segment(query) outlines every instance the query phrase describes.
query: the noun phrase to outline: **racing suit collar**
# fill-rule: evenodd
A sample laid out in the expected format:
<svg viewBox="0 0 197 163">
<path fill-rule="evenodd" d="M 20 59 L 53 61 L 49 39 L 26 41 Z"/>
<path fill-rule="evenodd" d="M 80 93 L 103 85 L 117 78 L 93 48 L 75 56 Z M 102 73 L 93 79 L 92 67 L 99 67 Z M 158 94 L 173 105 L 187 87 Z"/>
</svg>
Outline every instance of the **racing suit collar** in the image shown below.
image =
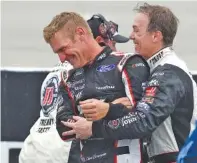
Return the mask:
<svg viewBox="0 0 197 163">
<path fill-rule="evenodd" d="M 93 61 L 89 62 L 86 66 L 90 66 L 96 62 L 100 61 L 104 59 L 110 54 L 111 54 L 112 50 L 110 47 L 106 46 L 107 47 L 104 47 L 102 51 L 97 55 Z"/>
<path fill-rule="evenodd" d="M 106 46 L 107 47 L 103 47 L 105 48 L 99 53 L 95 59 L 95 61 L 100 61 L 104 59 L 110 54 L 111 54 L 112 50 L 110 47 Z"/>
<path fill-rule="evenodd" d="M 160 64 L 161 60 L 167 55 L 171 54 L 173 50 L 171 46 L 170 47 L 166 47 L 162 49 L 156 53 L 150 58 L 147 60 L 148 63 L 150 67 L 150 71 L 151 71 Z"/>
</svg>

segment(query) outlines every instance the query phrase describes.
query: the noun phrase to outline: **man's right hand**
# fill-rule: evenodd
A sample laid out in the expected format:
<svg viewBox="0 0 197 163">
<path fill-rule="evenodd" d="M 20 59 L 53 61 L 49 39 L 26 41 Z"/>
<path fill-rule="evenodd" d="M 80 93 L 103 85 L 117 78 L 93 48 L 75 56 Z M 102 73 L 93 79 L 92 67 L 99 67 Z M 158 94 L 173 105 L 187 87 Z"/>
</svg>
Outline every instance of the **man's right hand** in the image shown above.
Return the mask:
<svg viewBox="0 0 197 163">
<path fill-rule="evenodd" d="M 109 103 L 106 103 L 100 100 L 96 99 L 87 99 L 89 100 L 81 101 L 79 102 L 80 106 L 80 107 L 82 110 L 82 112 L 87 120 L 90 121 L 94 121 L 99 120 L 103 118 L 107 115 L 109 108 Z"/>
<path fill-rule="evenodd" d="M 96 99 L 87 99 L 89 100 L 81 101 L 79 102 L 80 106 L 85 117 L 88 121 L 94 121 L 99 120 L 103 118 L 107 115 L 109 108 L 109 103 L 106 103 Z M 128 108 L 128 109 L 132 109 L 132 106 L 130 101 L 127 97 L 123 97 L 118 99 L 117 99 L 112 102 L 114 104 L 122 104 Z"/>
<path fill-rule="evenodd" d="M 125 97 L 120 97 L 122 98 L 119 98 L 113 101 L 112 104 L 122 104 L 128 108 L 128 109 L 132 109 L 132 106 L 130 101 L 129 98 Z"/>
</svg>

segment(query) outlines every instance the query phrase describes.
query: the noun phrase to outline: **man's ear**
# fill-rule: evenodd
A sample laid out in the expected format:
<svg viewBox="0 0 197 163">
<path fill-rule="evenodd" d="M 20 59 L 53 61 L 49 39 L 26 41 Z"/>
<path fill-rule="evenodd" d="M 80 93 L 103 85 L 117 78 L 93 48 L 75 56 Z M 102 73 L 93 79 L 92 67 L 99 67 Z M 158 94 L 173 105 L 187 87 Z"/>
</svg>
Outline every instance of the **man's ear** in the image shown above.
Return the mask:
<svg viewBox="0 0 197 163">
<path fill-rule="evenodd" d="M 77 27 L 75 31 L 76 34 L 80 36 L 85 35 L 85 33 L 86 33 L 84 28 L 80 27 Z"/>
<path fill-rule="evenodd" d="M 154 42 L 161 42 L 159 41 L 163 40 L 163 36 L 161 31 L 155 31 L 155 33 L 154 31 L 152 35 L 153 41 Z"/>
<path fill-rule="evenodd" d="M 104 41 L 104 39 L 100 36 L 98 36 L 94 39 L 98 42 L 96 43 L 103 43 Z"/>
<path fill-rule="evenodd" d="M 83 41 L 85 37 L 86 33 L 85 29 L 81 27 L 77 27 L 75 31 L 75 37 L 76 37 L 81 41 Z"/>
</svg>

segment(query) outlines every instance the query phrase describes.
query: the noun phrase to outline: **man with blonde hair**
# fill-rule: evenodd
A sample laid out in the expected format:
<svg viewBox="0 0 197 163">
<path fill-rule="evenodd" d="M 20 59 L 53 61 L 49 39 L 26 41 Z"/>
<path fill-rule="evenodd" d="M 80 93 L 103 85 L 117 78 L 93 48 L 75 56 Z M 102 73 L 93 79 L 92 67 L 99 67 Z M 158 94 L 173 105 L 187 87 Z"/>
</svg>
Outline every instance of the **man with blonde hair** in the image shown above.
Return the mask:
<svg viewBox="0 0 197 163">
<path fill-rule="evenodd" d="M 19 156 L 19 163 L 26 163 L 47 162 L 45 161 L 56 163 L 66 163 L 69 157 L 69 162 L 80 162 L 76 159 L 79 154 L 79 145 L 77 141 L 73 142 L 71 151 L 70 153 L 71 142 L 66 141 L 66 142 L 62 141 L 59 136 L 56 129 L 56 125 L 55 121 L 57 116 L 61 113 L 61 106 L 57 105 L 57 100 L 54 100 L 61 97 L 61 89 L 64 89 L 61 84 L 61 72 L 67 73 L 73 67 L 67 62 L 57 64 L 47 76 L 43 82 L 41 90 L 41 98 L 40 103 L 42 107 L 40 112 L 40 116 L 31 128 L 30 133 L 26 139 L 25 138 L 24 144 Z M 99 43 L 103 42 L 103 44 L 99 46 L 109 46 L 115 50 L 115 44 L 112 44 L 112 39 L 106 35 L 105 40 L 103 35 L 99 34 L 99 27 L 102 23 L 100 19 L 99 21 L 97 16 L 87 21 L 93 33 L 94 39 Z M 115 40 L 119 42 L 124 42 L 129 40 L 121 35 L 118 38 L 116 34 L 116 38 Z M 108 33 L 112 31 L 109 28 Z M 47 115 L 48 109 L 50 111 Z M 114 27 L 114 29 L 118 29 Z"/>
<path fill-rule="evenodd" d="M 68 121 L 67 113 L 71 112 L 74 114 L 83 114 L 83 113 L 79 106 L 82 100 L 85 100 L 93 98 L 103 101 L 112 102 L 116 99 L 127 96 L 130 100 L 132 107 L 134 107 L 137 101 L 141 99 L 143 88 L 142 90 L 142 85 L 147 79 L 149 75 L 149 68 L 145 60 L 141 56 L 130 53 L 114 52 L 108 47 L 102 47 L 98 45 L 91 32 L 90 28 L 87 23 L 79 14 L 72 12 L 63 12 L 55 17 L 48 26 L 44 28 L 44 37 L 47 43 L 49 43 L 54 52 L 57 53 L 62 62 L 67 61 L 71 63 L 75 69 L 70 75 L 66 81 L 65 84 L 67 88 L 66 90 L 70 96 L 70 100 L 73 101 L 73 105 L 69 106 L 65 106 L 62 110 L 62 114 L 57 117 L 57 129 L 63 140 L 67 139 L 67 136 L 62 135 L 63 131 L 68 131 L 63 124 L 62 121 Z M 81 149 L 81 154 L 80 158 L 82 162 L 95 162 L 110 163 L 117 162 L 126 163 L 129 161 L 135 163 L 139 162 L 141 158 L 139 139 L 129 141 L 126 137 L 125 140 L 97 138 L 91 137 L 85 141 L 80 139 Z M 89 118 L 77 117 L 73 116 L 73 120 L 80 120 L 80 123 L 76 124 L 79 128 L 84 122 L 91 124 L 92 122 L 85 120 Z M 84 135 L 72 134 L 73 138 L 80 138 Z M 122 110 L 118 115 L 123 115 L 126 110 Z M 116 127 L 116 123 L 112 123 L 109 125 Z"/>
</svg>

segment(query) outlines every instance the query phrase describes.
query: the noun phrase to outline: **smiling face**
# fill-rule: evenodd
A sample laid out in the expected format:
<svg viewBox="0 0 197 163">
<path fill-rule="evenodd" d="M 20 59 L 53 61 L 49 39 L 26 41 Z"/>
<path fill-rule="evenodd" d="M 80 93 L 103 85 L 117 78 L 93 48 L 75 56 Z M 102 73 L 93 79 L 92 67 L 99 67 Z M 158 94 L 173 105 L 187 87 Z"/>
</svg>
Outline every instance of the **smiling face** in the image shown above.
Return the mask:
<svg viewBox="0 0 197 163">
<path fill-rule="evenodd" d="M 78 33 L 83 33 L 83 29 L 81 28 L 77 28 L 76 31 L 77 31 L 74 35 L 74 39 L 72 39 L 70 35 L 67 34 L 64 28 L 55 33 L 55 35 L 51 38 L 50 43 L 50 44 L 55 54 L 56 53 L 57 53 L 61 62 L 63 62 L 67 61 L 71 63 L 71 66 L 72 64 L 74 68 L 79 68 L 83 66 L 87 63 L 87 60 L 85 54 L 85 48 L 83 40 L 81 37 L 84 37 Z"/>
<path fill-rule="evenodd" d="M 54 17 L 50 23 L 44 28 L 43 33 L 44 38 L 47 43 L 49 43 L 54 53 L 58 54 L 60 61 L 63 62 L 67 61 L 71 63 L 72 64 L 74 68 L 78 68 L 82 67 L 95 57 L 95 55 L 99 53 L 101 49 L 97 48 L 99 47 L 95 40 L 94 40 L 92 35 L 91 30 L 85 19 L 82 16 L 75 12 L 62 12 Z"/>
<path fill-rule="evenodd" d="M 135 52 L 140 54 L 141 55 L 145 57 L 151 53 L 151 49 L 153 45 L 152 37 L 152 33 L 148 32 L 148 28 L 149 20 L 147 15 L 140 13 L 138 13 L 135 18 L 134 21 L 133 26 L 133 30 L 130 36 L 130 37 L 133 41 L 135 48 Z"/>
<path fill-rule="evenodd" d="M 149 32 L 148 30 L 149 22 L 149 17 L 145 14 L 141 13 L 137 13 L 136 18 L 135 16 L 134 22 L 132 27 L 133 29 L 131 35 L 130 34 L 130 39 L 132 39 L 135 47 L 135 52 L 138 53 L 146 58 L 149 58 L 155 53 L 162 48 L 163 45 L 162 40 L 163 37 L 161 32 L 159 31 L 153 31 Z"/>
</svg>

